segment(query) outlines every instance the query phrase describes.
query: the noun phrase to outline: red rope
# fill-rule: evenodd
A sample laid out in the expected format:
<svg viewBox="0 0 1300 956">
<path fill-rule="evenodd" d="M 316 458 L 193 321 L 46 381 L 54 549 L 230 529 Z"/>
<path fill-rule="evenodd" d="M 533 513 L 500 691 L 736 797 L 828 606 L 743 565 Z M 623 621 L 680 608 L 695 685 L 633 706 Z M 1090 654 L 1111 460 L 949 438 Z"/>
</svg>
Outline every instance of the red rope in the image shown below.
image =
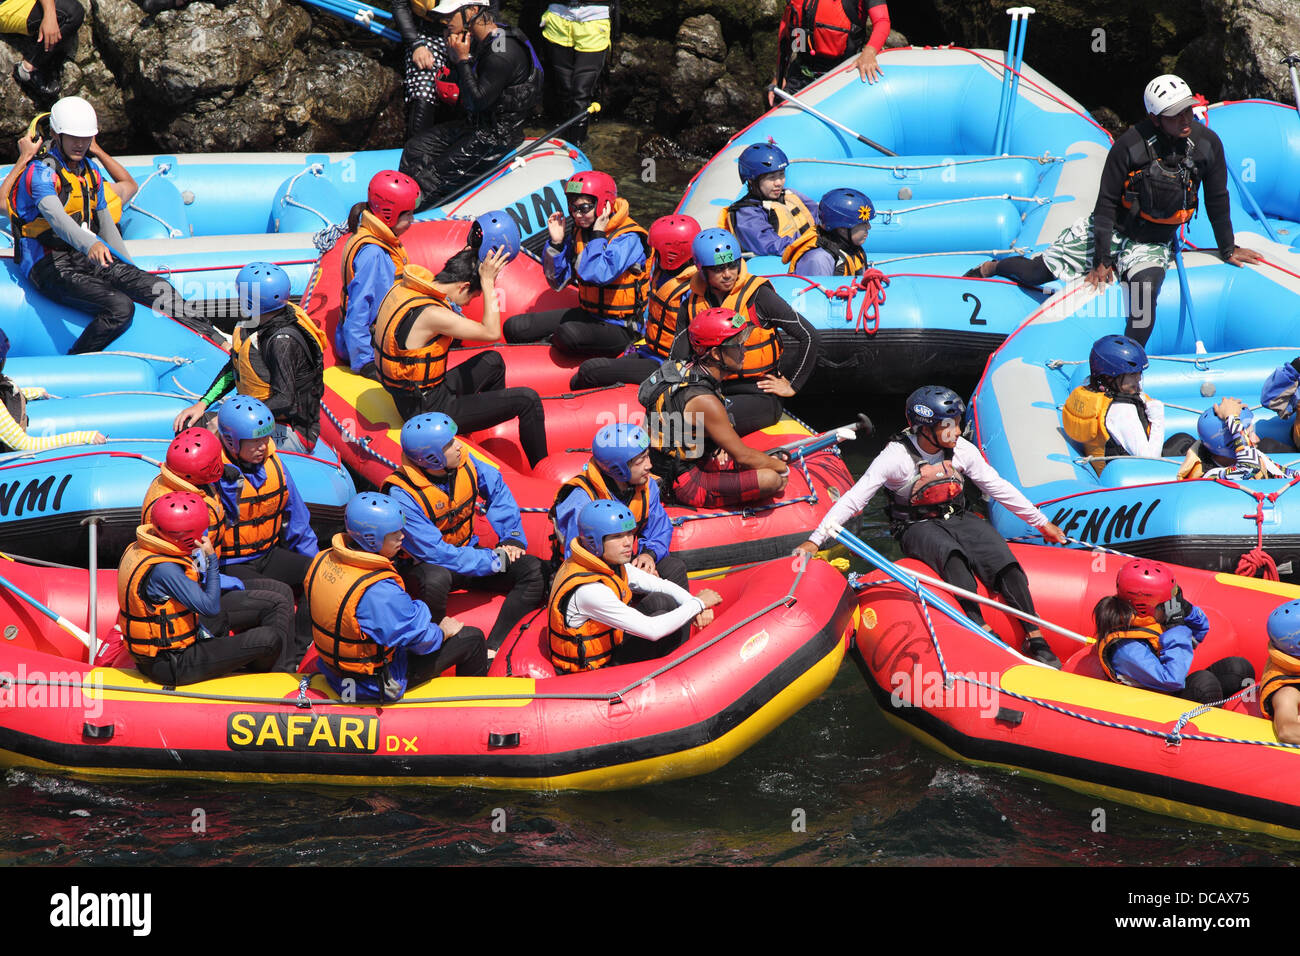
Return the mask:
<svg viewBox="0 0 1300 956">
<path fill-rule="evenodd" d="M 850 289 L 861 288 L 865 293 L 856 321 L 858 330 L 872 336 L 878 331 L 880 319 L 880 310 L 886 299 L 886 289 L 891 281 L 879 269 L 869 268 L 865 272 Z M 852 299 L 852 290 L 846 304 L 846 319 L 850 318 Z"/>
<path fill-rule="evenodd" d="M 1259 493 L 1252 493 L 1256 499 L 1257 508 L 1254 514 L 1243 515 L 1244 518 L 1254 518 L 1257 528 L 1257 546 L 1250 551 L 1245 553 L 1240 557 L 1235 573 L 1239 575 L 1254 577 L 1262 577 L 1267 580 L 1279 581 L 1280 579 L 1275 560 L 1265 550 L 1263 546 L 1263 504 L 1266 497 L 1276 500 L 1276 495 L 1266 495 Z"/>
</svg>

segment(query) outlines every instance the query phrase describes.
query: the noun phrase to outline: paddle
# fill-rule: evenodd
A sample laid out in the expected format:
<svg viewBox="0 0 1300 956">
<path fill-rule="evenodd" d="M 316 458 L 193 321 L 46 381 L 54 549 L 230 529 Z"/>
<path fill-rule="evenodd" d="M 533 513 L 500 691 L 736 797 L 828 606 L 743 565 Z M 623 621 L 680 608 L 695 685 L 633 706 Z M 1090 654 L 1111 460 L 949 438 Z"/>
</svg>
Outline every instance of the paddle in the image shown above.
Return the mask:
<svg viewBox="0 0 1300 956">
<path fill-rule="evenodd" d="M 1208 354 L 1197 327 L 1186 274 L 1181 252 L 1181 242 L 1175 239 L 1174 252 L 1180 286 L 1182 305 L 1186 312 L 1195 340 L 1195 354 Z"/>
<path fill-rule="evenodd" d="M 356 22 L 373 34 L 394 42 L 401 43 L 401 37 L 397 30 L 374 22 L 374 18 L 389 19 L 391 15 L 377 9 L 360 4 L 344 2 L 344 0 L 302 0 L 302 2 L 342 18 Z"/>
<path fill-rule="evenodd" d="M 541 146 L 587 116 L 597 114 L 601 108 L 599 102 L 593 102 L 590 106 L 574 115 L 551 131 L 506 155 L 490 170 L 449 194 L 436 201 L 433 205 L 444 205 L 470 192 L 505 168 Z"/>
<path fill-rule="evenodd" d="M 830 534 L 851 551 L 866 560 L 925 601 L 927 605 L 936 609 L 958 624 L 985 640 L 1009 651 L 1027 663 L 1046 668 L 1051 666 L 1026 657 L 962 613 L 952 607 L 918 581 L 914 576 L 886 558 L 859 538 L 839 525 L 833 523 L 829 526 Z"/>
<path fill-rule="evenodd" d="M 771 455 L 785 454 L 792 459 L 806 456 L 816 451 L 847 440 L 854 440 L 860 432 L 866 438 L 874 432 L 874 425 L 865 414 L 859 413 L 857 422 L 829 430 L 819 435 L 811 436 L 770 450 L 765 453 Z"/>
<path fill-rule="evenodd" d="M 899 155 L 893 151 L 856 132 L 805 103 L 796 97 L 778 88 L 774 84 L 766 88 L 782 99 L 791 103 L 826 123 L 852 136 L 860 142 L 880 152 L 885 155 L 893 157 Z"/>
<path fill-rule="evenodd" d="M 1295 101 L 1297 111 L 1300 112 L 1300 77 L 1297 73 L 1297 65 L 1300 64 L 1300 53 L 1290 53 L 1279 62 L 1288 66 L 1293 87 L 1293 97 Z"/>
<path fill-rule="evenodd" d="M 55 622 L 61 628 L 79 640 L 89 651 L 91 647 L 91 638 L 89 634 L 66 619 L 3 577 L 0 577 L 0 587 L 4 587 Z"/>
<path fill-rule="evenodd" d="M 1035 12 L 1034 7 L 1012 7 L 1005 12 L 1012 18 L 1011 36 L 1008 46 L 1009 50 L 1014 44 L 1015 49 L 1009 64 L 1012 70 L 1010 87 L 1007 101 L 1005 119 L 1001 126 L 994 154 L 1002 154 L 1006 152 L 1008 137 L 1015 111 L 1021 67 L 1023 63 L 1023 54 L 1029 16 Z M 1015 28 L 1019 21 L 1019 31 Z"/>
</svg>

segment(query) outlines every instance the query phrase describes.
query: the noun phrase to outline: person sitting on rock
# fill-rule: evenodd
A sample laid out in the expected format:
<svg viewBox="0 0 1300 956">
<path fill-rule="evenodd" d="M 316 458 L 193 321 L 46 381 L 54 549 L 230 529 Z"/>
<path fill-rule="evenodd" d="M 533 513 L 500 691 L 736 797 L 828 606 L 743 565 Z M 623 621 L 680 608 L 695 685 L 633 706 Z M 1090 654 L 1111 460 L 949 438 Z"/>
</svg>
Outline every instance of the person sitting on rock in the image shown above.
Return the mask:
<svg viewBox="0 0 1300 956">
<path fill-rule="evenodd" d="M 543 270 L 552 289 L 559 290 L 571 281 L 577 286 L 579 307 L 516 315 L 505 322 L 504 335 L 506 342 L 529 342 L 548 339 L 560 350 L 579 355 L 621 355 L 633 341 L 635 329 L 645 308 L 650 288 L 649 240 L 647 232 L 630 217 L 628 201 L 618 197 L 614 179 L 605 172 L 589 171 L 576 174 L 564 184 L 574 230 L 566 239 L 564 214 L 555 211 L 548 219 L 549 241 L 543 254 Z"/>
<path fill-rule="evenodd" d="M 1262 441 L 1255 431 L 1252 412 L 1239 399 L 1228 397 L 1203 412 L 1198 419 L 1197 427 L 1200 440 L 1189 448 L 1178 473 L 1179 479 L 1224 478 L 1232 480 L 1246 480 L 1256 478 L 1290 478 L 1299 473 L 1296 468 L 1280 466 L 1259 449 Z"/>
<path fill-rule="evenodd" d="M 442 0 L 429 12 L 442 18 L 463 117 L 415 134 L 405 145 L 398 169 L 414 178 L 421 188 L 421 209 L 444 201 L 479 174 L 492 169 L 523 140 L 524 125 L 540 102 L 543 78 L 540 62 L 527 38 L 516 27 L 495 20 L 492 5 L 474 0 Z"/>
<path fill-rule="evenodd" d="M 788 462 L 748 446 L 732 424 L 720 385 L 727 372 L 737 370 L 744 361 L 748 322 L 729 308 L 713 308 L 697 314 L 686 331 L 691 351 L 690 362 L 668 361 L 641 385 L 637 398 L 646 409 L 652 467 L 677 503 L 694 507 L 725 507 L 755 502 L 779 495 L 789 479 Z"/>
<path fill-rule="evenodd" d="M 12 0 L 0 5 L 0 33 L 16 38 L 8 41 L 20 50 L 22 58 L 14 67 L 12 73 L 14 80 L 39 108 L 44 108 L 57 98 L 62 87 L 61 74 L 63 64 L 76 53 L 79 30 L 85 17 L 85 8 L 76 0 Z"/>
<path fill-rule="evenodd" d="M 1264 716 L 1270 719 L 1278 742 L 1300 745 L 1300 601 L 1292 600 L 1277 607 L 1269 615 L 1266 626 L 1269 641 L 1267 661 L 1258 690 L 1259 707 Z"/>
<path fill-rule="evenodd" d="M 1142 372 L 1150 365 L 1145 350 L 1133 339 L 1118 334 L 1099 338 L 1093 345 L 1089 355 L 1090 379 L 1071 392 L 1062 410 L 1063 427 L 1067 436 L 1082 446 L 1099 475 L 1110 459 L 1124 455 L 1155 458 L 1184 454 L 1193 442 L 1191 436 L 1180 433 L 1165 440 L 1164 404 L 1142 392 Z"/>
<path fill-rule="evenodd" d="M 466 433 L 518 417 L 520 445 L 532 466 L 548 456 L 544 408 L 536 390 L 525 387 L 505 388 L 506 364 L 499 350 L 486 350 L 449 369 L 448 356 L 452 342 L 491 343 L 500 337 L 501 319 L 496 282 L 502 267 L 518 252 L 517 231 L 513 245 L 492 234 L 490 227 L 477 252 L 470 246 L 452 256 L 435 276 L 422 266 L 412 265 L 381 301 L 374 329 L 380 379 L 404 419 L 435 411 L 448 416 Z M 483 306 L 481 323 L 465 317 L 461 309 L 481 294 Z"/>
<path fill-rule="evenodd" d="M 848 188 L 835 188 L 826 193 L 818 205 L 819 225 L 814 235 L 806 234 L 790 246 L 789 266 L 790 272 L 808 276 L 832 276 L 859 277 L 864 274 L 867 262 L 863 247 L 876 211 L 870 199 L 859 190 Z"/>
<path fill-rule="evenodd" d="M 171 284 L 132 265 L 106 199 L 105 179 L 89 155 L 99 125 L 93 107 L 81 97 L 65 97 L 54 104 L 49 118 L 53 135 L 45 155 L 30 163 L 14 185 L 9 198 L 11 228 L 15 241 L 15 260 L 23 274 L 44 296 L 94 316 L 69 351 L 73 354 L 100 351 L 126 331 L 133 319 L 135 302 L 146 305 L 202 334 L 215 334 L 210 322 L 190 315 L 190 306 Z"/>
<path fill-rule="evenodd" d="M 95 430 L 81 430 L 46 436 L 31 436 L 28 432 L 27 402 L 49 398 L 49 394 L 43 387 L 37 386 L 20 387 L 2 373 L 11 344 L 4 330 L 0 329 L 0 453 L 14 451 L 30 452 L 81 444 L 104 444 L 107 439 L 103 434 Z"/>
<path fill-rule="evenodd" d="M 1099 600 L 1093 611 L 1097 642 L 1093 648 L 1103 671 L 1110 680 L 1202 703 L 1215 704 L 1237 693 L 1254 680 L 1253 667 L 1243 657 L 1227 657 L 1200 671 L 1190 672 L 1195 649 L 1209 633 L 1209 622 L 1203 610 L 1187 601 L 1164 564 L 1146 559 L 1134 559 L 1120 568 L 1116 580 L 1116 594 Z"/>
<path fill-rule="evenodd" d="M 785 189 L 786 171 L 789 164 L 786 154 L 772 142 L 753 143 L 743 149 L 737 160 L 740 179 L 746 188 L 746 194 L 720 213 L 717 225 L 735 235 L 744 254 L 781 256 L 786 263 L 816 244 L 818 236 L 816 206 L 798 192 Z"/>
<path fill-rule="evenodd" d="M 223 597 L 213 542 L 208 537 L 209 511 L 200 495 L 174 491 L 158 498 L 149 510 L 149 522 L 137 528 L 135 540 L 124 552 L 118 568 L 118 625 L 141 674 L 155 683 L 170 686 L 190 684 L 223 676 L 240 669 L 294 673 L 302 653 L 291 637 L 292 605 L 270 592 L 235 591 Z"/>
<path fill-rule="evenodd" d="M 173 423 L 176 432 L 192 425 L 203 417 L 209 407 L 233 390 L 264 402 L 276 421 L 271 436 L 279 450 L 310 453 L 319 438 L 321 401 L 324 395 L 324 334 L 304 310 L 291 301 L 289 276 L 278 264 L 256 261 L 241 268 L 236 280 L 243 318 L 235 327 L 231 344 L 231 356 L 200 399 L 177 415 Z"/>
<path fill-rule="evenodd" d="M 713 621 L 712 610 L 722 598 L 710 589 L 695 595 L 664 578 L 647 573 L 632 564 L 636 541 L 636 522 L 630 510 L 619 502 L 602 499 L 587 503 L 577 517 L 577 534 L 569 543 L 569 558 L 562 564 L 554 580 L 548 604 L 548 627 L 551 661 L 558 674 L 573 673 L 661 657 L 675 649 L 687 639 L 692 621 L 701 629 Z M 631 606 L 636 593 L 645 595 L 637 607 Z"/>
<path fill-rule="evenodd" d="M 405 515 L 400 505 L 386 495 L 365 491 L 349 501 L 344 514 L 346 532 L 335 535 L 331 547 L 316 554 L 306 573 L 304 603 L 310 606 L 312 635 L 318 654 L 317 668 L 343 700 L 375 700 L 388 704 L 402 699 L 408 688 L 419 685 L 454 667 L 457 676 L 485 676 L 489 665 L 482 631 L 447 616 L 436 624 L 425 604 L 408 595 L 392 561 L 403 546 Z"/>
<path fill-rule="evenodd" d="M 855 67 L 862 82 L 875 83 L 884 74 L 877 64 L 877 56 L 883 49 L 890 32 L 890 17 L 885 0 L 787 0 L 779 27 L 777 69 L 772 85 L 793 95 L 856 52 Z M 768 106 L 779 105 L 769 91 Z"/>
<path fill-rule="evenodd" d="M 742 436 L 776 423 L 784 412 L 783 400 L 793 396 L 807 384 L 817 364 L 818 346 L 815 330 L 803 316 L 790 307 L 766 278 L 751 275 L 741 258 L 737 239 L 724 229 L 704 229 L 691 244 L 698 269 L 679 308 L 676 337 L 672 357 L 679 360 L 689 358 L 689 341 L 681 334 L 702 311 L 723 307 L 746 318 L 743 360 L 738 367 L 724 369 L 720 389 L 727 398 L 736 429 Z M 788 351 L 782 343 L 782 331 L 794 345 Z"/>
<path fill-rule="evenodd" d="M 1001 276 L 1031 288 L 1055 279 L 1070 280 L 1082 274 L 1090 287 L 1103 288 L 1118 276 L 1128 288 L 1126 335 L 1145 346 L 1153 330 L 1157 296 L 1172 258 L 1178 230 L 1196 214 L 1198 188 L 1204 183 L 1205 203 L 1223 261 L 1235 266 L 1262 261 L 1258 253 L 1235 244 L 1227 185 L 1227 163 L 1219 136 L 1194 118 L 1195 97 L 1181 78 L 1168 74 L 1154 78 L 1143 91 L 1146 117 L 1118 138 L 1106 157 L 1093 213 L 1065 229 L 1048 249 L 1031 260 L 1020 255 L 986 262 L 966 274 L 986 278 Z"/>
<path fill-rule="evenodd" d="M 457 426 L 446 414 L 429 413 L 411 419 L 401 428 L 402 465 L 381 482 L 381 489 L 400 505 L 407 517 L 406 551 L 413 561 L 402 570 L 406 586 L 413 596 L 425 602 L 436 620 L 443 617 L 451 591 L 459 589 L 485 590 L 508 595 L 487 640 L 490 651 L 498 650 L 509 633 L 527 613 L 541 606 L 546 595 L 540 558 L 526 554 L 527 543 L 519 506 L 499 470 L 485 461 L 475 459 L 456 438 Z M 475 510 L 482 500 L 487 518 L 499 541 L 494 549 L 481 547 L 475 531 Z"/>
<path fill-rule="evenodd" d="M 668 359 L 676 336 L 678 312 L 697 270 L 692 257 L 692 242 L 702 229 L 693 217 L 682 215 L 669 215 L 656 220 L 648 230 L 648 241 L 652 251 L 650 288 L 640 340 L 623 356 L 616 358 L 596 357 L 585 360 L 571 378 L 570 387 L 575 390 L 616 384 L 638 384 L 655 371 L 664 360 Z"/>
<path fill-rule="evenodd" d="M 889 442 L 850 491 L 837 501 L 799 550 L 814 555 L 835 525 L 843 526 L 863 510 L 883 486 L 890 496 L 891 531 L 905 555 L 932 567 L 945 581 L 969 591 L 976 591 L 976 576 L 1007 603 L 1026 614 L 1037 616 L 1026 574 L 994 524 L 966 509 L 966 481 L 971 480 L 982 492 L 1037 530 L 1048 543 L 1065 544 L 1066 536 L 1045 515 L 990 466 L 975 446 L 961 436 L 965 404 L 955 392 L 943 386 L 927 385 L 916 390 L 906 399 L 905 412 L 909 427 Z M 1060 662 L 1036 625 L 1024 624 L 1023 654 L 1059 669 Z M 979 625 L 984 623 L 979 604 L 964 598 L 957 598 L 965 614 Z"/>
<path fill-rule="evenodd" d="M 345 246 L 342 261 L 343 288 L 339 322 L 335 330 L 334 343 L 336 358 L 359 374 L 378 380 L 372 343 L 372 330 L 381 300 L 400 277 L 410 260 L 400 238 L 411 226 L 421 190 L 412 178 L 400 172 L 385 170 L 376 174 L 369 183 L 367 202 L 356 204 L 350 212 L 348 224 L 351 234 Z"/>
<path fill-rule="evenodd" d="M 658 575 L 684 588 L 688 586 L 687 570 L 683 559 L 669 553 L 673 527 L 660 498 L 658 483 L 652 477 L 648 435 L 640 428 L 626 423 L 603 426 L 593 438 L 591 458 L 582 471 L 562 484 L 548 514 L 555 528 L 552 538 L 553 560 L 557 565 L 568 556 L 567 545 L 577 534 L 577 517 L 586 504 L 594 500 L 615 500 L 628 507 L 636 520 L 637 545 L 632 565 L 648 573 Z"/>
</svg>

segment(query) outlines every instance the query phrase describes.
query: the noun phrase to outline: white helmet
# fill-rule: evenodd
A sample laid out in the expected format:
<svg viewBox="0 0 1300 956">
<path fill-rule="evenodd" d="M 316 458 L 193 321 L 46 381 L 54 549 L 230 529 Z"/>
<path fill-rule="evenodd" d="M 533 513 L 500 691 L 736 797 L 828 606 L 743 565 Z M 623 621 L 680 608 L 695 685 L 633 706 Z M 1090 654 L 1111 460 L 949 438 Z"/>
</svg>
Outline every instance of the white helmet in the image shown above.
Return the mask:
<svg viewBox="0 0 1300 956">
<path fill-rule="evenodd" d="M 97 116 L 94 109 L 88 101 L 79 96 L 63 97 L 52 106 L 50 116 L 50 125 L 53 133 L 82 137 L 96 136 L 98 132 Z"/>
<path fill-rule="evenodd" d="M 1155 78 L 1145 87 L 1143 99 L 1146 112 L 1156 116 L 1173 116 L 1194 105 L 1197 101 L 1186 82 L 1176 75 L 1166 74 Z"/>
</svg>

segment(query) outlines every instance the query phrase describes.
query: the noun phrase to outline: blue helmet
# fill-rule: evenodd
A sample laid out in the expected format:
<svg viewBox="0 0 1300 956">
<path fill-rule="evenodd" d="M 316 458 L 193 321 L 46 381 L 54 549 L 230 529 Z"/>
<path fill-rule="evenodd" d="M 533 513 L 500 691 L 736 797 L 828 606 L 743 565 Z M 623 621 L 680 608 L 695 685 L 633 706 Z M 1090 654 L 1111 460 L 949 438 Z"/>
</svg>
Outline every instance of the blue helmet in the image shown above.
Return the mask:
<svg viewBox="0 0 1300 956">
<path fill-rule="evenodd" d="M 1231 436 L 1224 421 L 1217 416 L 1212 407 L 1205 410 L 1200 416 L 1197 423 L 1198 436 L 1205 447 L 1216 456 L 1230 458 L 1235 457 L 1235 452 L 1232 446 Z M 1253 425 L 1253 414 L 1249 408 L 1243 408 L 1239 416 L 1239 421 L 1243 430 Z"/>
<path fill-rule="evenodd" d="M 630 510 L 620 502 L 608 499 L 598 499 L 590 502 L 582 508 L 578 516 L 578 541 L 587 550 L 599 557 L 603 553 L 605 537 L 636 530 L 636 521 Z"/>
<path fill-rule="evenodd" d="M 401 447 L 405 455 L 422 467 L 440 471 L 446 468 L 445 448 L 455 439 L 458 432 L 457 424 L 448 416 L 442 413 L 425 413 L 412 418 L 403 425 L 400 436 Z"/>
<path fill-rule="evenodd" d="M 692 253 L 696 263 L 701 268 L 711 266 L 722 265 L 740 261 L 743 255 L 738 240 L 730 231 L 720 228 L 710 228 L 700 232 L 691 243 Z"/>
<path fill-rule="evenodd" d="M 760 142 L 745 147 L 738 156 L 738 165 L 740 180 L 747 183 L 756 178 L 766 174 L 786 169 L 789 164 L 787 156 L 779 147 L 767 142 Z"/>
<path fill-rule="evenodd" d="M 470 246 L 477 250 L 479 262 L 483 261 L 493 249 L 502 246 L 506 247 L 507 261 L 511 261 L 519 254 L 521 247 L 521 237 L 518 225 L 507 212 L 499 210 L 493 210 L 476 217 L 468 238 Z"/>
<path fill-rule="evenodd" d="M 372 553 L 380 552 L 387 535 L 404 527 L 405 515 L 399 503 L 387 495 L 375 492 L 363 492 L 350 500 L 346 506 L 344 515 L 345 525 L 348 535 L 365 550 Z"/>
<path fill-rule="evenodd" d="M 649 437 L 639 426 L 619 423 L 605 426 L 596 433 L 592 446 L 592 456 L 599 468 L 604 472 L 623 482 L 630 481 L 629 463 L 649 448 Z"/>
<path fill-rule="evenodd" d="M 850 188 L 837 188 L 827 192 L 822 198 L 819 204 L 819 215 L 823 225 L 826 229 L 845 228 L 852 228 L 868 222 L 875 217 L 874 205 L 864 192 Z"/>
<path fill-rule="evenodd" d="M 1267 620 L 1266 629 L 1271 646 L 1290 656 L 1300 657 L 1300 600 L 1293 600 L 1277 606 L 1270 614 Z"/>
<path fill-rule="evenodd" d="M 244 266 L 237 275 L 236 281 L 242 315 L 250 318 L 278 310 L 288 302 L 290 297 L 290 280 L 286 272 L 278 265 L 266 262 L 253 262 Z"/>
<path fill-rule="evenodd" d="M 916 427 L 931 425 L 941 425 L 945 420 L 961 424 L 966 408 L 961 398 L 951 389 L 941 386 L 929 385 L 917 389 L 909 395 L 906 401 L 905 413 L 909 426 Z"/>
<path fill-rule="evenodd" d="M 218 431 L 222 442 L 232 455 L 237 455 L 241 441 L 269 437 L 275 425 L 274 418 L 268 407 L 260 400 L 249 395 L 236 394 L 225 400 L 219 408 L 217 417 Z"/>
<path fill-rule="evenodd" d="M 1144 371 L 1149 365 L 1147 356 L 1142 346 L 1131 338 L 1121 335 L 1108 335 L 1099 339 L 1093 344 L 1089 358 L 1090 370 L 1094 375 L 1117 376 Z"/>
</svg>

